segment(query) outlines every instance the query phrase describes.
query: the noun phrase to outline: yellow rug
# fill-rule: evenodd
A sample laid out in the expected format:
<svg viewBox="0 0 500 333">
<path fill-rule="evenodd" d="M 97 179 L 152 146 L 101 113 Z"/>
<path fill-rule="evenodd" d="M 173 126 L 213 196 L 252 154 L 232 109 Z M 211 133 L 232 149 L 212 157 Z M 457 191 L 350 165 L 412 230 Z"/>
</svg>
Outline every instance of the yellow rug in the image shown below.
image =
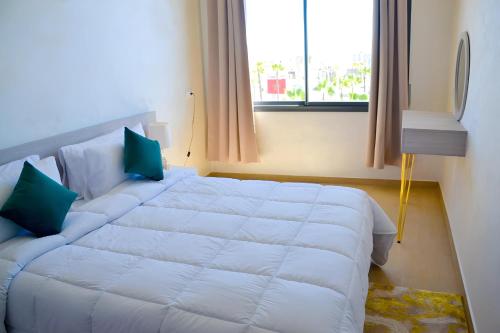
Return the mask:
<svg viewBox="0 0 500 333">
<path fill-rule="evenodd" d="M 462 298 L 460 295 L 399 287 L 371 284 L 368 295 L 366 305 L 366 315 L 364 333 L 425 333 L 429 332 L 458 333 L 464 333 L 468 332 Z"/>
</svg>

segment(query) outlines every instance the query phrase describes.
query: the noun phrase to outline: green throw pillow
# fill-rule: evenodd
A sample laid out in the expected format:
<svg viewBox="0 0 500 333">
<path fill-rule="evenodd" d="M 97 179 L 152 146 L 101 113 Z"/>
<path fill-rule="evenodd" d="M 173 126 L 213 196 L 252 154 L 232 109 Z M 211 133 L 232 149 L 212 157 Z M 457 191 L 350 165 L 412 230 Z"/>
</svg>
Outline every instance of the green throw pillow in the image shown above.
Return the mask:
<svg viewBox="0 0 500 333">
<path fill-rule="evenodd" d="M 158 181 L 164 179 L 161 151 L 158 141 L 148 139 L 136 133 L 125 127 L 124 140 L 124 164 L 126 173 L 134 173 Z"/>
<path fill-rule="evenodd" d="M 23 169 L 13 192 L 0 210 L 0 216 L 9 219 L 38 236 L 46 236 L 59 233 L 67 213 L 77 194 L 67 189 L 50 178 L 38 170 L 28 162 L 24 162 Z"/>
</svg>

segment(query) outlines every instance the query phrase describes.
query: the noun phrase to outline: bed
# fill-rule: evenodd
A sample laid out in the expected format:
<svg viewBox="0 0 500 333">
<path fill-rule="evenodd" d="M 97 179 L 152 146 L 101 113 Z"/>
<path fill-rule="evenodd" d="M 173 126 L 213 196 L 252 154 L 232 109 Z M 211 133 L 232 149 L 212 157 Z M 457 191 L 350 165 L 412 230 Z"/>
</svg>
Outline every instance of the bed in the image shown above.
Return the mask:
<svg viewBox="0 0 500 333">
<path fill-rule="evenodd" d="M 267 181 L 243 181 L 225 178 L 199 177 L 192 168 L 174 168 L 166 172 L 163 181 L 126 180 L 108 193 L 83 204 L 75 205 L 67 216 L 61 234 L 39 238 L 18 236 L 0 244 L 0 316 L 5 316 L 5 329 L 12 332 L 108 332 L 249 333 L 362 332 L 370 262 L 387 254 L 389 244 L 374 245 L 374 226 L 392 224 L 380 208 L 365 192 L 351 188 L 300 183 L 282 183 Z"/>
</svg>

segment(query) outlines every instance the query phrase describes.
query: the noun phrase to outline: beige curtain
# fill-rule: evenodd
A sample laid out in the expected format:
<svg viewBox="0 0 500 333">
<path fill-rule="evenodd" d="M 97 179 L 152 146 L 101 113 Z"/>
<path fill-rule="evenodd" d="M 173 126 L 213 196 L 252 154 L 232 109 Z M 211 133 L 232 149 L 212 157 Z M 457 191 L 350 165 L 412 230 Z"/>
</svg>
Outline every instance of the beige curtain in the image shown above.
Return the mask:
<svg viewBox="0 0 500 333">
<path fill-rule="evenodd" d="M 246 38 L 244 0 L 209 0 L 207 4 L 208 67 L 207 72 L 207 156 L 210 161 L 246 162 L 255 162 L 259 161 L 254 126 Z"/>
<path fill-rule="evenodd" d="M 408 108 L 408 7 L 407 0 L 374 0 L 374 8 L 371 87 L 369 106 L 369 137 L 367 157 L 367 166 L 383 169 L 385 164 L 398 164 L 400 159 L 401 133 L 401 115 L 403 110 Z"/>
</svg>

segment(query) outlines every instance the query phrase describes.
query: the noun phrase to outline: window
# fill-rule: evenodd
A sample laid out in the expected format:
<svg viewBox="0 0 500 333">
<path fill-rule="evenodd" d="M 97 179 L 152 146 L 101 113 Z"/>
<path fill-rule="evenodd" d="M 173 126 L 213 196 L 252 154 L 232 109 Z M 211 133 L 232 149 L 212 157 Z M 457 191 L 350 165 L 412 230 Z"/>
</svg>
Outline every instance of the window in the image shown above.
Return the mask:
<svg viewBox="0 0 500 333">
<path fill-rule="evenodd" d="M 369 97 L 370 83 L 372 25 L 372 0 L 246 0 L 248 50 L 251 76 L 252 96 L 257 109 L 278 109 L 288 106 L 292 108 L 311 107 L 334 109 L 366 110 Z"/>
</svg>

